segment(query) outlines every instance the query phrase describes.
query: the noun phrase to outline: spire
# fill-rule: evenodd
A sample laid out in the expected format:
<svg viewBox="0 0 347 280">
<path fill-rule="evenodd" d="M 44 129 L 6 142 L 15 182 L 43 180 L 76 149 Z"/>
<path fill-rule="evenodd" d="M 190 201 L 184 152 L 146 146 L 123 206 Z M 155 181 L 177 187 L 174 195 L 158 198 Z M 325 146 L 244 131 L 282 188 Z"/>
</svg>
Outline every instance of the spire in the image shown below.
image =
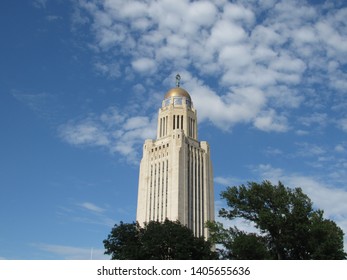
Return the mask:
<svg viewBox="0 0 347 280">
<path fill-rule="evenodd" d="M 176 87 L 180 87 L 180 83 L 181 77 L 178 73 L 176 76 Z"/>
</svg>

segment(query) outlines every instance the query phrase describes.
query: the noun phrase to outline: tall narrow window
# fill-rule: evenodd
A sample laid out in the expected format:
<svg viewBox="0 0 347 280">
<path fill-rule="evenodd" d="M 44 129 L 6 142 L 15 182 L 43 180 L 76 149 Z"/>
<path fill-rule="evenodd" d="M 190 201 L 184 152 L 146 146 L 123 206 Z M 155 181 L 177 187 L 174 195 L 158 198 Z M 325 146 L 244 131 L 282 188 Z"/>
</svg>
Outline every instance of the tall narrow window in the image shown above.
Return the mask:
<svg viewBox="0 0 347 280">
<path fill-rule="evenodd" d="M 160 129 L 159 133 L 159 137 L 162 137 L 162 118 L 160 118 L 159 131 Z"/>
<path fill-rule="evenodd" d="M 166 124 L 165 131 L 165 135 L 167 135 L 167 131 L 168 121 L 168 116 L 166 116 Z"/>
<path fill-rule="evenodd" d="M 192 120 L 190 117 L 189 123 L 190 127 L 189 132 L 190 130 L 189 136 L 192 137 Z"/>
<path fill-rule="evenodd" d="M 161 221 L 163 221 L 164 210 L 163 206 L 164 208 L 164 196 L 165 180 L 165 169 L 163 168 L 165 168 L 164 164 L 165 166 L 165 161 L 163 161 L 162 164 L 162 187 L 161 192 L 162 190 L 161 197 Z"/>
<path fill-rule="evenodd" d="M 193 122 L 194 129 L 194 133 L 193 137 L 196 138 L 196 128 L 195 119 Z"/>
<path fill-rule="evenodd" d="M 153 219 L 155 219 L 156 213 L 156 190 L 157 184 L 156 186 L 157 178 L 157 164 L 155 164 L 154 171 L 154 184 L 153 189 L 154 187 L 153 196 Z"/>
<path fill-rule="evenodd" d="M 194 173 L 193 171 L 194 185 L 194 219 L 195 223 L 194 228 L 194 233 L 197 234 L 198 222 L 198 196 L 197 179 L 197 163 L 196 152 L 196 148 L 194 148 L 193 154 L 194 160 L 193 158 L 194 164 L 194 168 L 193 166 Z"/>
<path fill-rule="evenodd" d="M 191 156 L 191 148 L 188 143 L 188 153 L 187 172 L 187 176 L 188 194 L 188 226 L 191 230 L 192 228 L 193 223 L 192 212 L 193 212 L 192 205 L 192 191 L 191 172 L 191 165 L 192 161 Z"/>
<path fill-rule="evenodd" d="M 157 200 L 157 221 L 159 221 L 160 204 L 161 199 L 160 195 L 160 191 L 163 186 L 162 187 L 160 183 L 161 174 L 160 169 L 161 165 L 159 161 L 158 166 L 158 183 Z"/>
<path fill-rule="evenodd" d="M 152 191 L 153 175 L 153 164 L 151 164 L 150 179 L 150 183 L 149 198 L 150 196 L 149 203 L 148 220 L 151 220 L 151 212 L 152 208 L 151 210 L 152 204 Z"/>
<path fill-rule="evenodd" d="M 167 216 L 168 196 L 168 160 L 166 160 L 166 188 L 165 192 L 166 190 L 165 201 L 165 219 Z"/>
<path fill-rule="evenodd" d="M 183 114 L 181 117 L 181 129 L 183 129 Z"/>
<path fill-rule="evenodd" d="M 192 136 L 194 139 L 196 135 L 195 134 L 195 121 L 196 120 L 192 119 Z"/>
<path fill-rule="evenodd" d="M 166 133 L 165 132 L 165 128 L 166 124 L 165 121 L 165 116 L 163 119 L 163 135 L 164 137 Z"/>
<path fill-rule="evenodd" d="M 190 117 L 188 117 L 188 136 L 190 136 Z"/>
<path fill-rule="evenodd" d="M 175 130 L 175 115 L 173 115 L 173 130 Z"/>
<path fill-rule="evenodd" d="M 202 218 L 201 216 L 202 221 L 205 221 L 205 203 L 204 205 L 205 198 L 204 181 L 205 178 L 204 177 L 205 172 L 204 171 L 204 162 L 203 155 L 201 152 L 201 182 L 202 196 L 201 201 L 202 199 L 202 209 L 201 214 L 202 212 Z M 202 229 L 202 232 L 204 232 L 204 229 Z"/>
</svg>

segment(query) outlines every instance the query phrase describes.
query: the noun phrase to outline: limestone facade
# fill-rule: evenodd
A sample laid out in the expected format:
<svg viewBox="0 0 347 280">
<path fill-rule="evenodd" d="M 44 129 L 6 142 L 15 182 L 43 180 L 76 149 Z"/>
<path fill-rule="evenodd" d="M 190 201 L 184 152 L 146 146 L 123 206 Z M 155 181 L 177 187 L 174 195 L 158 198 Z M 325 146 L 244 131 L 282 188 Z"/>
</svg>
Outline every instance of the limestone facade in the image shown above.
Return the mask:
<svg viewBox="0 0 347 280">
<path fill-rule="evenodd" d="M 208 236 L 208 232 L 204 225 L 207 220 L 214 220 L 214 195 L 212 166 L 210 156 L 210 147 L 206 141 L 198 142 L 197 113 L 193 106 L 191 98 L 187 91 L 179 86 L 168 91 L 164 98 L 158 116 L 157 136 L 156 140 L 146 140 L 143 146 L 143 155 L 140 165 L 138 193 L 137 220 L 140 224 L 153 220 L 163 221 L 167 218 L 174 221 L 178 220 L 193 230 L 195 236 Z"/>
</svg>

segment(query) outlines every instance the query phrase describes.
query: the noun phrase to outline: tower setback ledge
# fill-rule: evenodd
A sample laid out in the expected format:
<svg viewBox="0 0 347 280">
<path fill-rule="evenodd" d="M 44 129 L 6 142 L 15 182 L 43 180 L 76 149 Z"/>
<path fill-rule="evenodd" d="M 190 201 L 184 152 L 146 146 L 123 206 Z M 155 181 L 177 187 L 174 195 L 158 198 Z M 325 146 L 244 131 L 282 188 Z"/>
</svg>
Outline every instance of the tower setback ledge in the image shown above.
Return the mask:
<svg viewBox="0 0 347 280">
<path fill-rule="evenodd" d="M 214 221 L 214 198 L 213 175 L 209 144 L 205 141 L 198 142 L 197 113 L 193 107 L 190 94 L 184 89 L 180 87 L 180 76 L 176 75 L 176 87 L 171 89 L 166 93 L 158 114 L 157 136 L 155 140 L 147 139 L 144 144 L 143 155 L 140 166 L 137 212 L 137 220 L 140 225 L 150 221 L 178 220 L 192 230 L 195 236 L 209 237 L 209 233 L 205 226 L 205 221 Z"/>
</svg>

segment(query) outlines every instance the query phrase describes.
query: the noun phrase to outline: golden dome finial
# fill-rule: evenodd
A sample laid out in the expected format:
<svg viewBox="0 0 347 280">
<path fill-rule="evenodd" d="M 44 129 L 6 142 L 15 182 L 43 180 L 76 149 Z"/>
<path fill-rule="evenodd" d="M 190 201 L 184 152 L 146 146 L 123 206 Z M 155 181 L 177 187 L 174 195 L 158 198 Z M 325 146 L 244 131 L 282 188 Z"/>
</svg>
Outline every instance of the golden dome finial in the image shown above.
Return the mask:
<svg viewBox="0 0 347 280">
<path fill-rule="evenodd" d="M 165 95 L 164 99 L 167 99 L 173 97 L 177 98 L 182 97 L 183 97 L 191 101 L 191 98 L 188 92 L 184 89 L 180 87 L 180 83 L 181 77 L 178 73 L 176 76 L 176 87 L 169 90 Z"/>
<path fill-rule="evenodd" d="M 184 89 L 180 87 L 176 87 L 169 90 L 166 94 L 164 98 L 165 99 L 173 97 L 184 97 L 190 100 L 191 100 L 191 98 L 188 92 Z"/>
<path fill-rule="evenodd" d="M 180 87 L 180 83 L 181 77 L 178 73 L 176 76 L 176 87 Z"/>
</svg>

